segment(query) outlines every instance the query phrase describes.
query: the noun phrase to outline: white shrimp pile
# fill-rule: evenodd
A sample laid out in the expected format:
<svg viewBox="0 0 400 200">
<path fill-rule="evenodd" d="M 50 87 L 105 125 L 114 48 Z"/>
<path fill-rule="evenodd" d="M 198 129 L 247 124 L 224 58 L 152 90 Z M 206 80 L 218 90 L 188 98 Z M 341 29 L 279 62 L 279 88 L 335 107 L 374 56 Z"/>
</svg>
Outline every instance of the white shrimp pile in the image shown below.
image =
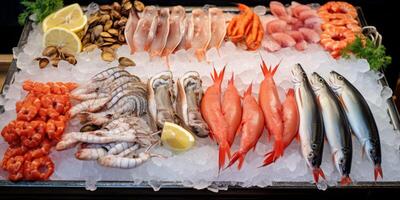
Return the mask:
<svg viewBox="0 0 400 200">
<path fill-rule="evenodd" d="M 151 153 L 163 155 L 163 158 L 153 157 L 143 164 L 132 169 L 117 169 L 100 166 L 96 161 L 82 161 L 75 158 L 75 148 L 64 151 L 55 152 L 51 155 L 56 167 L 55 172 L 50 179 L 55 180 L 81 180 L 86 181 L 87 190 L 95 190 L 97 181 L 130 181 L 136 184 L 147 184 L 157 190 L 168 184 L 175 184 L 200 189 L 207 188 L 213 191 L 224 189 L 231 185 L 239 185 L 245 187 L 256 186 L 263 187 L 272 185 L 276 182 L 312 182 L 312 176 L 301 154 L 298 142 L 294 141 L 286 150 L 284 156 L 271 166 L 259 168 L 266 152 L 272 149 L 271 141 L 267 141 L 265 131 L 254 151 L 250 151 L 240 172 L 236 167 L 223 170 L 218 174 L 218 146 L 208 138 L 201 139 L 197 138 L 194 147 L 187 152 L 175 154 L 160 146 L 154 148 Z M 253 94 L 257 97 L 260 82 L 263 78 L 260 67 L 260 54 L 269 65 L 274 65 L 282 61 L 274 78 L 282 98 L 286 89 L 293 86 L 290 80 L 290 70 L 295 63 L 300 63 L 308 74 L 316 72 L 326 78 L 332 69 L 344 75 L 361 93 L 366 99 L 373 113 L 379 129 L 382 149 L 382 159 L 383 181 L 400 181 L 398 170 L 400 163 L 399 153 L 400 135 L 398 131 L 394 130 L 387 112 L 386 100 L 393 94 L 390 88 L 381 86 L 378 81 L 382 76 L 371 70 L 366 60 L 353 58 L 349 60 L 340 59 L 335 60 L 317 44 L 311 45 L 305 51 L 301 52 L 291 48 L 285 48 L 273 53 L 269 53 L 263 50 L 253 52 L 243 51 L 230 42 L 224 42 L 218 52 L 214 47 L 206 52 L 206 61 L 198 62 L 191 52 L 181 50 L 170 56 L 169 61 L 174 80 L 188 71 L 198 71 L 203 81 L 203 90 L 213 82 L 209 75 L 214 65 L 217 70 L 222 69 L 225 64 L 227 68 L 223 84 L 227 84 L 228 77 L 235 73 L 235 83 L 241 94 L 249 84 L 253 83 Z M 101 60 L 100 50 L 81 54 L 77 56 L 77 65 L 73 66 L 61 60 L 58 68 L 48 67 L 44 69 L 39 68 L 34 58 L 39 56 L 42 48 L 37 42 L 42 40 L 42 33 L 39 26 L 34 26 L 27 43 L 22 49 L 15 49 L 15 56 L 18 68 L 22 70 L 15 75 L 15 81 L 7 87 L 5 93 L 0 101 L 5 107 L 5 113 L 0 115 L 0 130 L 15 117 L 15 103 L 26 94 L 21 87 L 23 81 L 29 79 L 35 81 L 74 81 L 82 84 L 88 82 L 93 75 L 107 68 L 117 66 L 117 61 L 107 63 Z M 118 56 L 125 56 L 135 61 L 137 65 L 126 69 L 131 73 L 138 76 L 145 81 L 154 74 L 167 70 L 166 60 L 162 58 L 154 58 L 150 59 L 147 53 L 138 53 L 130 55 L 128 45 L 123 45 L 117 52 Z M 354 182 L 367 181 L 373 181 L 373 166 L 366 157 L 362 157 L 361 146 L 357 140 L 353 138 L 353 157 L 351 177 Z M 327 178 L 327 185 L 336 185 L 339 175 L 333 165 L 329 148 L 325 145 L 322 168 Z M 78 119 L 74 118 L 69 124 L 66 133 L 77 132 L 81 126 Z M 0 154 L 3 154 L 8 145 L 0 137 Z M 231 150 L 237 150 L 239 142 L 237 138 Z M 6 179 L 6 173 L 0 170 L 0 179 Z M 107 152 L 100 150 L 102 154 L 109 153 L 114 147 L 110 146 Z M 326 189 L 326 185 L 320 185 L 322 189 Z M 96 148 L 96 144 L 87 148 Z M 132 144 L 132 149 L 137 148 Z"/>
</svg>

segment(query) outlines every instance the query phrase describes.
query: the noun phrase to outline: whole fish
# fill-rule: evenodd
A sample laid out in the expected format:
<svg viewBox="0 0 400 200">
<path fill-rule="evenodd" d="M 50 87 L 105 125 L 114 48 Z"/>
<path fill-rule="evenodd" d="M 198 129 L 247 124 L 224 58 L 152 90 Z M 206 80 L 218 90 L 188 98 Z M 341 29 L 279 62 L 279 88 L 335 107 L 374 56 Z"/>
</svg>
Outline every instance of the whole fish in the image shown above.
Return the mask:
<svg viewBox="0 0 400 200">
<path fill-rule="evenodd" d="M 205 58 L 205 54 L 209 43 L 211 39 L 211 21 L 206 13 L 201 9 L 194 9 L 192 12 L 192 19 L 194 28 L 193 31 L 193 39 L 191 42 L 191 47 L 195 50 L 195 54 L 198 60 L 201 61 Z"/>
<path fill-rule="evenodd" d="M 221 98 L 221 84 L 223 80 L 225 68 L 218 74 L 214 68 L 214 73 L 212 76 L 214 83 L 206 89 L 205 93 L 201 101 L 201 112 L 204 119 L 208 125 L 210 129 L 210 137 L 216 140 L 219 146 L 219 171 L 225 163 L 225 154 L 230 158 L 230 146 L 228 140 L 228 125 L 222 111 Z"/>
<path fill-rule="evenodd" d="M 282 105 L 283 109 L 283 126 L 284 124 L 283 131 L 283 139 L 282 137 L 284 149 L 285 148 L 290 145 L 293 140 L 298 134 L 299 124 L 300 122 L 298 110 L 295 97 L 294 95 L 294 91 L 293 89 L 289 89 L 286 95 L 286 99 Z M 263 166 L 266 166 L 276 161 L 276 160 L 280 157 L 275 155 L 275 150 L 272 150 L 265 155 L 265 158 L 263 162 Z"/>
<path fill-rule="evenodd" d="M 154 6 L 146 6 L 143 11 L 142 16 L 138 22 L 137 27 L 134 33 L 133 38 L 134 45 L 135 49 L 136 52 L 145 51 L 149 49 L 152 42 L 155 36 L 156 31 L 158 23 L 158 9 Z"/>
<path fill-rule="evenodd" d="M 346 116 L 343 109 L 334 92 L 329 86 L 326 82 L 321 76 L 314 72 L 310 80 L 313 89 L 316 95 L 317 99 L 323 118 L 326 137 L 331 149 L 331 151 L 335 165 L 341 176 L 341 185 L 347 185 L 351 183 L 351 180 L 349 176 L 351 170 L 352 154 L 352 141 L 351 137 L 350 126 L 347 121 Z"/>
<path fill-rule="evenodd" d="M 163 51 L 163 56 L 167 56 L 173 52 L 177 47 L 182 40 L 184 36 L 185 32 L 185 25 L 184 21 L 186 17 L 185 9 L 181 6 L 175 6 L 171 8 L 170 23 L 168 38 L 165 47 Z"/>
<path fill-rule="evenodd" d="M 229 163 L 228 167 L 234 164 L 239 159 L 238 169 L 240 170 L 243 164 L 245 156 L 250 149 L 255 148 L 258 141 L 264 129 L 264 116 L 262 110 L 256 100 L 252 95 L 252 83 L 248 88 L 244 94 L 243 99 L 243 116 L 241 120 L 239 129 L 242 133 L 241 136 L 240 146 L 238 151 L 234 153 Z"/>
<path fill-rule="evenodd" d="M 333 70 L 330 74 L 330 82 L 332 87 L 336 93 L 344 109 L 344 111 L 350 124 L 351 129 L 354 134 L 363 147 L 363 149 L 373 163 L 375 167 L 374 172 L 375 181 L 379 176 L 383 177 L 381 166 L 381 148 L 379 134 L 377 126 L 371 111 L 366 101 L 361 94 L 348 80 L 338 73 Z"/>
<path fill-rule="evenodd" d="M 222 9 L 217 8 L 210 8 L 208 12 L 209 12 L 209 17 L 211 21 L 211 39 L 208 45 L 208 49 L 214 47 L 218 49 L 219 49 L 223 41 L 226 34 L 226 21 L 225 16 Z"/>
<path fill-rule="evenodd" d="M 169 22 L 170 16 L 169 8 L 163 8 L 159 10 L 159 14 L 157 26 L 155 36 L 151 44 L 149 51 L 151 57 L 157 56 L 161 56 L 162 53 L 167 42 L 170 26 L 170 20 Z"/>
<path fill-rule="evenodd" d="M 228 132 L 228 141 L 231 146 L 234 141 L 235 137 L 235 136 L 241 122 L 242 117 L 242 113 L 241 98 L 239 93 L 237 89 L 234 84 L 234 75 L 232 72 L 232 76 L 231 78 L 228 82 L 228 84 L 227 88 L 224 93 L 222 103 L 222 108 L 223 114 L 229 127 Z"/>
<path fill-rule="evenodd" d="M 307 165 L 311 168 L 313 172 L 314 180 L 317 184 L 320 176 L 325 179 L 325 176 L 323 172 L 320 167 L 322 161 L 324 140 L 324 126 L 322 116 L 319 109 L 315 95 L 310 84 L 307 76 L 300 64 L 296 64 L 291 71 L 293 78 L 295 93 L 296 101 L 298 108 L 300 116 L 299 135 L 300 139 L 301 149 L 303 156 L 306 160 Z"/>
</svg>

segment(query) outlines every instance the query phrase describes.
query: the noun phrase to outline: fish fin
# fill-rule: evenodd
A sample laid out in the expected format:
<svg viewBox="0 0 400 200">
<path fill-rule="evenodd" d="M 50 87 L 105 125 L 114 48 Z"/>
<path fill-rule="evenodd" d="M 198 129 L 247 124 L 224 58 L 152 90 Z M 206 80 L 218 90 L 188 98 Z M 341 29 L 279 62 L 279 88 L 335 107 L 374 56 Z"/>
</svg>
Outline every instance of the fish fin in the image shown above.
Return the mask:
<svg viewBox="0 0 400 200">
<path fill-rule="evenodd" d="M 381 166 L 378 164 L 379 165 L 375 165 L 374 172 L 374 180 L 376 181 L 379 176 L 380 176 L 382 180 L 383 178 L 383 174 Z"/>
<path fill-rule="evenodd" d="M 225 65 L 221 72 L 218 74 L 216 70 L 215 69 L 214 67 L 213 73 L 215 73 L 210 77 L 213 79 L 214 83 L 221 85 L 221 84 L 223 80 L 224 75 L 226 67 Z"/>
<path fill-rule="evenodd" d="M 274 149 L 275 153 L 274 155 L 274 159 L 276 159 L 282 156 L 283 156 L 284 151 L 284 147 L 283 142 L 282 140 L 275 140 L 275 144 Z"/>
<path fill-rule="evenodd" d="M 343 176 L 342 175 L 340 183 L 342 186 L 346 186 L 351 184 L 352 182 L 351 178 L 347 175 Z"/>
<path fill-rule="evenodd" d="M 232 157 L 228 165 L 225 169 L 231 166 L 238 160 L 239 160 L 238 169 L 239 170 L 240 170 L 243 164 L 244 160 L 244 154 L 240 151 L 236 152 L 235 152 Z"/>
<path fill-rule="evenodd" d="M 261 55 L 260 53 L 261 62 L 262 60 L 262 65 L 260 66 L 262 70 L 264 77 L 268 76 L 266 75 L 269 74 L 269 69 L 268 69 L 264 60 Z"/>
<path fill-rule="evenodd" d="M 243 97 L 246 96 L 250 96 L 252 93 L 252 84 L 251 82 L 244 94 Z"/>
<path fill-rule="evenodd" d="M 300 142 L 300 137 L 298 132 L 295 137 L 296 140 L 299 144 Z"/>
<path fill-rule="evenodd" d="M 282 58 L 277 65 L 273 68 L 271 74 L 272 72 L 272 75 L 273 77 L 275 73 L 280 65 L 282 61 Z"/>
<path fill-rule="evenodd" d="M 324 180 L 325 178 L 325 176 L 321 168 L 314 168 L 313 171 L 313 175 L 315 183 L 318 183 L 319 181 L 319 177 L 321 176 Z"/>
<path fill-rule="evenodd" d="M 265 158 L 263 162 L 263 165 L 259 167 L 261 167 L 267 166 L 275 162 L 277 158 L 275 158 L 275 152 L 274 150 L 270 152 L 269 151 L 266 155 L 265 153 Z"/>
<path fill-rule="evenodd" d="M 348 109 L 345 104 L 342 96 L 340 96 L 342 95 L 338 96 L 339 102 L 340 102 L 342 106 L 346 113 L 347 111 L 348 113 Z"/>
<path fill-rule="evenodd" d="M 231 157 L 230 154 L 230 147 L 227 141 L 222 141 L 220 145 L 219 146 L 219 172 L 224 165 L 225 163 L 225 155 L 227 154 L 229 158 Z"/>
</svg>

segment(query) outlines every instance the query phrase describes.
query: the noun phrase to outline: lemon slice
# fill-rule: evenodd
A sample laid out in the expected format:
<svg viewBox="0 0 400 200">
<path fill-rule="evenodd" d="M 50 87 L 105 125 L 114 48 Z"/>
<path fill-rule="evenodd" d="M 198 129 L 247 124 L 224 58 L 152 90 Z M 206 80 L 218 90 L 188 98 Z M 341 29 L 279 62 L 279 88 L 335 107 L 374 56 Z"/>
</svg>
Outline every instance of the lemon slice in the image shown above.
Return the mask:
<svg viewBox="0 0 400 200">
<path fill-rule="evenodd" d="M 49 29 L 55 27 L 62 27 L 70 30 L 74 32 L 77 32 L 83 29 L 87 22 L 87 17 L 84 15 L 82 10 L 79 4 L 75 3 L 75 4 L 70 5 L 59 10 L 54 13 L 53 13 L 46 17 L 43 23 L 42 27 L 44 32 L 45 32 Z"/>
<path fill-rule="evenodd" d="M 65 28 L 59 27 L 54 27 L 45 32 L 43 39 L 43 43 L 45 47 L 49 46 L 53 46 L 65 48 L 75 53 L 79 53 L 81 51 L 81 47 L 82 45 L 80 40 L 77 35 L 73 32 Z"/>
<path fill-rule="evenodd" d="M 195 139 L 193 135 L 188 131 L 182 127 L 178 125 L 173 123 L 166 122 L 165 121 L 163 130 L 161 136 L 161 140 L 163 144 L 164 145 L 169 148 L 175 151 L 181 152 L 190 149 L 193 145 L 195 141 Z"/>
</svg>

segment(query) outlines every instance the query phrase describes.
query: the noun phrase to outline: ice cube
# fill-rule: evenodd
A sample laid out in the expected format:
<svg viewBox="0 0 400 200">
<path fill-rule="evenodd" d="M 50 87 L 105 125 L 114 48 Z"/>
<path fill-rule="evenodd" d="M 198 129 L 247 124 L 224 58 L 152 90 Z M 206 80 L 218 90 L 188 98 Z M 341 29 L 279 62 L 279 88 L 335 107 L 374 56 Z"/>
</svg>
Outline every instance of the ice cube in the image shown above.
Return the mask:
<svg viewBox="0 0 400 200">
<path fill-rule="evenodd" d="M 392 97 L 393 93 L 393 92 L 390 87 L 386 86 L 384 86 L 381 92 L 381 96 L 383 100 L 386 100 Z"/>
</svg>

